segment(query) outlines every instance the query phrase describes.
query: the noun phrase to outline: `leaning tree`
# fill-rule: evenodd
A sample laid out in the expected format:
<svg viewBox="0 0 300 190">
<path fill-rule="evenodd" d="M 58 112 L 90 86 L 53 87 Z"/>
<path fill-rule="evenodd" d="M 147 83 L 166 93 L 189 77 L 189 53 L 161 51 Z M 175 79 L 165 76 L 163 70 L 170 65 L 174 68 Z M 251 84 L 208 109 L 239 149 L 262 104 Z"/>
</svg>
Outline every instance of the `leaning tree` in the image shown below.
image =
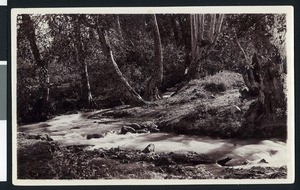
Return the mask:
<svg viewBox="0 0 300 190">
<path fill-rule="evenodd" d="M 108 15 L 87 15 L 87 16 L 84 20 L 85 24 L 91 28 L 95 30 L 96 35 L 96 39 L 100 42 L 101 48 L 104 58 L 104 60 L 111 69 L 112 69 L 114 76 L 113 76 L 119 86 L 118 90 L 123 92 L 120 98 L 124 98 L 129 105 L 136 105 L 138 106 L 146 104 L 146 103 L 142 97 L 134 90 L 125 77 L 119 68 L 119 67 L 115 59 L 109 39 L 109 35 L 108 35 L 110 26 L 111 27 L 111 22 L 118 22 L 118 20 L 112 16 Z"/>
</svg>

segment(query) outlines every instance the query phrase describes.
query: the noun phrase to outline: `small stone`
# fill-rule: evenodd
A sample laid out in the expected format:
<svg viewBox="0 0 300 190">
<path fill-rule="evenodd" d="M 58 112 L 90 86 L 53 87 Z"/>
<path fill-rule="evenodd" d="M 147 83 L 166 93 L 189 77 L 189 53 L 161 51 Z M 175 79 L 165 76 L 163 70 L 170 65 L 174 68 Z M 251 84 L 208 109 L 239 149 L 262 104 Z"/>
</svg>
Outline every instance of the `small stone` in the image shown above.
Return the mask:
<svg viewBox="0 0 300 190">
<path fill-rule="evenodd" d="M 133 129 L 138 130 L 142 128 L 140 125 L 136 123 L 134 123 L 126 125 L 133 128 Z"/>
<path fill-rule="evenodd" d="M 271 156 L 276 154 L 278 151 L 276 150 L 272 150 L 272 149 L 268 151 Z"/>
<path fill-rule="evenodd" d="M 222 159 L 217 161 L 218 164 L 222 166 L 225 166 L 227 162 L 231 160 L 233 158 L 228 157 L 224 159 Z"/>
<path fill-rule="evenodd" d="M 242 162 L 242 165 L 246 165 L 249 164 L 249 161 L 245 160 L 247 161 Z"/>
<path fill-rule="evenodd" d="M 87 138 L 88 140 L 94 138 L 102 138 L 105 136 L 102 134 L 89 134 L 86 136 L 86 140 Z"/>
<path fill-rule="evenodd" d="M 147 133 L 149 131 L 145 129 L 141 129 L 136 131 L 138 133 Z"/>
<path fill-rule="evenodd" d="M 269 163 L 264 159 L 262 159 L 258 162 L 261 163 Z"/>
<path fill-rule="evenodd" d="M 147 153 L 154 152 L 155 151 L 155 147 L 154 144 L 150 144 L 143 150 L 142 151 L 143 153 Z"/>
<path fill-rule="evenodd" d="M 152 128 L 151 127 L 150 132 L 154 133 L 159 132 L 161 131 L 157 128 Z"/>
<path fill-rule="evenodd" d="M 44 134 L 44 136 L 45 136 L 47 141 L 53 141 L 53 139 L 48 135 L 50 134 Z"/>
</svg>

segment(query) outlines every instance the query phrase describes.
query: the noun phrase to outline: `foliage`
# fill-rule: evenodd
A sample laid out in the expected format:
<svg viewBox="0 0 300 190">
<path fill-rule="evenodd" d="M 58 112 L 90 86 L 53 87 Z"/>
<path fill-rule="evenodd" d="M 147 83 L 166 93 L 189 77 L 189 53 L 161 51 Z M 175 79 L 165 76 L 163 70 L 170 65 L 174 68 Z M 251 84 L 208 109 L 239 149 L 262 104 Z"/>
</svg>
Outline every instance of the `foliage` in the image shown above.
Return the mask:
<svg viewBox="0 0 300 190">
<path fill-rule="evenodd" d="M 85 60 L 87 64 L 92 94 L 96 99 L 104 100 L 110 97 L 111 101 L 124 101 L 119 98 L 122 93 L 111 68 L 106 64 L 96 32 L 91 25 L 96 23 L 108 31 L 108 36 L 112 51 L 120 69 L 132 87 L 140 94 L 144 94 L 145 86 L 152 73 L 154 60 L 154 43 L 150 28 L 148 15 L 138 15 L 85 15 L 86 21 L 80 26 L 82 42 L 86 50 Z M 226 70 L 243 73 L 247 65 L 245 60 L 235 41 L 236 37 L 244 49 L 248 57 L 252 56 L 254 52 L 259 52 L 263 60 L 271 59 L 286 64 L 286 49 L 285 45 L 286 21 L 285 15 L 275 14 L 227 14 L 224 18 L 221 32 L 212 52 L 208 53 L 202 61 L 198 76 L 203 77 L 216 74 L 221 75 L 219 80 L 223 82 L 227 88 L 233 85 L 234 78 L 222 71 Z M 43 58 L 49 63 L 50 87 L 50 100 L 53 105 L 53 114 L 57 114 L 55 107 L 66 99 L 78 102 L 82 90 L 80 66 L 76 62 L 76 51 L 74 45 L 76 40 L 74 34 L 74 14 L 43 14 L 41 15 L 30 15 L 34 23 L 37 44 Z M 161 91 L 174 86 L 184 80 L 184 74 L 190 62 L 191 41 L 190 32 L 190 15 L 184 14 L 158 14 L 157 19 L 161 37 L 164 61 L 164 76 Z M 36 76 L 37 72 L 33 56 L 28 41 L 25 36 L 20 14 L 18 18 L 17 52 L 18 82 L 17 88 L 18 98 L 18 114 L 19 122 L 34 121 L 34 113 L 36 112 L 38 92 L 35 87 L 40 83 Z M 219 84 L 218 80 L 211 83 Z"/>
</svg>

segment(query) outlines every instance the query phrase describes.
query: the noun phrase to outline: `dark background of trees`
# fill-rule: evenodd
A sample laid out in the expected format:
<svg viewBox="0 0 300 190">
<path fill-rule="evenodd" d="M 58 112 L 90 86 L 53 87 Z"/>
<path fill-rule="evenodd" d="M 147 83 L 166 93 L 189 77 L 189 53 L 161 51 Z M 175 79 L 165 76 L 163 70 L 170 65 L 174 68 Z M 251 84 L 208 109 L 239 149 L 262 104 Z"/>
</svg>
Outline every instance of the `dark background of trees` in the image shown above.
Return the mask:
<svg viewBox="0 0 300 190">
<path fill-rule="evenodd" d="M 17 58 L 18 95 L 17 99 L 18 121 L 20 123 L 36 121 L 45 119 L 52 114 L 58 114 L 73 110 L 79 110 L 83 108 L 101 108 L 133 103 L 124 93 L 124 87 L 120 86 L 120 76 L 116 75 L 116 70 L 108 62 L 109 55 L 104 50 L 109 48 L 120 71 L 133 89 L 141 98 L 148 99 L 145 94 L 147 85 L 154 72 L 156 63 L 155 39 L 151 22 L 151 15 L 75 15 L 57 14 L 55 15 L 30 15 L 39 56 L 38 61 L 32 48 L 31 42 L 28 38 L 30 29 L 24 20 L 24 15 L 18 15 Z M 186 72 L 193 62 L 191 52 L 191 15 L 183 14 L 157 14 L 156 18 L 161 42 L 163 62 L 163 75 L 162 82 L 159 88 L 160 93 L 171 87 L 193 78 L 200 78 L 224 70 L 239 72 L 246 76 L 254 55 L 258 55 L 264 66 L 269 60 L 283 68 L 282 74 L 286 72 L 285 34 L 286 30 L 285 15 L 247 14 L 228 14 L 224 16 L 220 33 L 213 46 L 208 46 L 203 38 L 199 44 L 209 48 L 204 49 L 196 63 L 197 72 L 195 76 L 187 79 Z M 205 17 L 204 30 L 206 34 L 209 29 L 211 15 L 203 15 Z M 85 66 L 87 70 L 90 90 L 85 87 L 83 80 Z M 44 88 L 49 88 L 49 99 L 47 103 L 41 94 Z M 41 76 L 44 66 L 50 82 L 41 87 L 41 83 L 45 83 L 47 76 Z M 84 93 L 90 93 L 87 97 L 91 98 L 85 102 L 82 98 Z M 39 67 L 38 62 L 42 62 L 43 67 Z M 278 92 L 284 92 L 280 88 Z"/>
</svg>

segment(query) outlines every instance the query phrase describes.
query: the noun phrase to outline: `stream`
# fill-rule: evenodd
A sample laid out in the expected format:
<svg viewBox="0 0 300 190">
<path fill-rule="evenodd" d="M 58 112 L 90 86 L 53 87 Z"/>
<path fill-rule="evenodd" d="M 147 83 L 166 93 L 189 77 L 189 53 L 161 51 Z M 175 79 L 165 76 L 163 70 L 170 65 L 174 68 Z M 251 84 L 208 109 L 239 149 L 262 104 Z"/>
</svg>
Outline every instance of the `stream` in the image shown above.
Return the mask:
<svg viewBox="0 0 300 190">
<path fill-rule="evenodd" d="M 82 113 L 58 116 L 45 122 L 31 124 L 18 126 L 18 132 L 43 134 L 47 132 L 54 140 L 66 145 L 89 145 L 88 149 L 94 149 L 103 148 L 107 149 L 117 147 L 141 150 L 151 143 L 155 145 L 155 152 L 159 152 L 192 151 L 206 154 L 217 160 L 228 157 L 233 159 L 227 163 L 230 166 L 241 167 L 264 166 L 274 166 L 279 167 L 285 165 L 290 161 L 287 155 L 290 155 L 285 142 L 278 141 L 274 139 L 263 140 L 251 139 L 244 140 L 236 139 L 224 139 L 175 134 L 169 133 L 144 133 L 138 134 L 128 133 L 124 135 L 116 133 L 128 122 L 126 119 L 113 119 L 109 118 L 95 119 L 88 119 L 89 116 L 99 113 L 99 111 Z M 106 134 L 101 138 L 86 139 L 86 135 L 96 133 Z"/>
</svg>

